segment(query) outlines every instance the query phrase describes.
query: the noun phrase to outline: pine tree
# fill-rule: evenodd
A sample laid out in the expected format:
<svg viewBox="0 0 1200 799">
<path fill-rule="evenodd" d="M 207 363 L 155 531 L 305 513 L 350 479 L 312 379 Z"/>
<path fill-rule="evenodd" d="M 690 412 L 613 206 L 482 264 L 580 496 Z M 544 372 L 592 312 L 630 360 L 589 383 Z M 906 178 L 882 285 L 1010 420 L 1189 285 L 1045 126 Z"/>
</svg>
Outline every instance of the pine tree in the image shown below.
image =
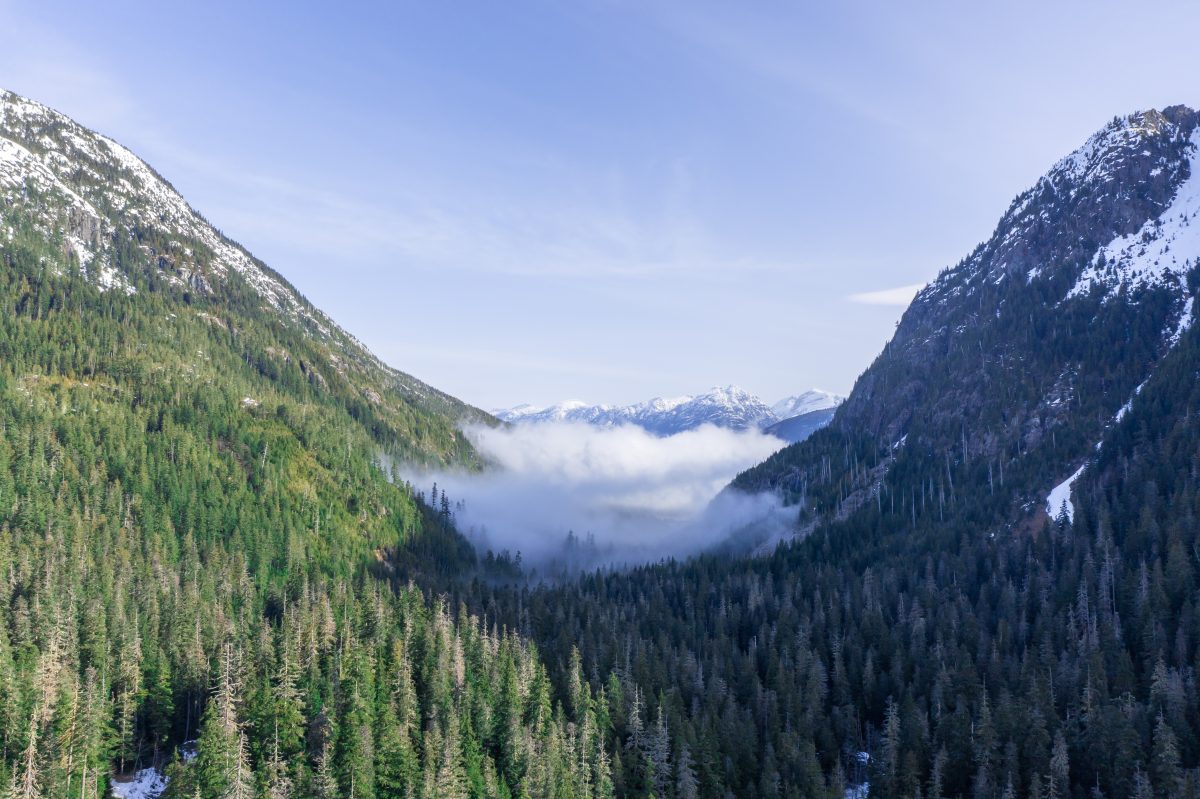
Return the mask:
<svg viewBox="0 0 1200 799">
<path fill-rule="evenodd" d="M 279 742 L 278 735 L 276 735 L 270 759 L 266 766 L 267 779 L 266 794 L 266 799 L 291 799 L 293 784 L 286 764 L 282 757 Z"/>
<path fill-rule="evenodd" d="M 657 797 L 666 797 L 667 789 L 671 783 L 672 771 L 670 759 L 670 738 L 661 699 L 657 709 L 655 725 L 650 737 L 649 744 L 647 748 L 647 756 L 652 770 L 654 791 Z"/>
<path fill-rule="evenodd" d="M 220 672 L 216 689 L 206 708 L 201 726 L 201 734 L 197 743 L 197 788 L 204 799 L 237 799 L 252 795 L 252 785 L 246 741 L 238 715 L 240 680 L 232 645 L 228 643 L 223 646 Z"/>
<path fill-rule="evenodd" d="M 901 754 L 900 722 L 898 706 L 893 698 L 889 696 L 886 704 L 882 734 L 881 774 L 884 791 L 891 795 L 898 795 L 898 777 Z"/>
<path fill-rule="evenodd" d="M 1138 764 L 1134 776 L 1134 790 L 1131 799 L 1153 799 L 1155 793 L 1149 777 L 1141 769 L 1140 764 Z"/>
<path fill-rule="evenodd" d="M 1152 778 L 1157 791 L 1165 799 L 1175 799 L 1183 796 L 1184 784 L 1183 776 L 1180 766 L 1180 757 L 1176 736 L 1162 714 L 1159 714 L 1154 728 L 1153 743 Z"/>
<path fill-rule="evenodd" d="M 42 795 L 41 782 L 41 767 L 39 762 L 38 743 L 38 726 L 36 716 L 30 718 L 28 741 L 25 749 L 19 760 L 19 772 L 15 763 L 11 791 L 12 799 L 41 799 Z"/>
<path fill-rule="evenodd" d="M 318 758 L 317 767 L 312 776 L 311 792 L 313 799 L 341 799 L 341 793 L 334 773 L 332 745 L 327 743 L 322 749 Z"/>
<path fill-rule="evenodd" d="M 1069 767 L 1068 748 L 1061 729 L 1056 732 L 1050 762 L 1050 773 L 1047 780 L 1048 796 L 1053 797 L 1065 797 L 1069 795 Z"/>
<path fill-rule="evenodd" d="M 225 789 L 221 795 L 221 799 L 254 799 L 255 793 L 254 776 L 250 763 L 247 738 L 244 730 L 239 729 L 237 733 L 233 764 L 233 769 Z"/>
</svg>

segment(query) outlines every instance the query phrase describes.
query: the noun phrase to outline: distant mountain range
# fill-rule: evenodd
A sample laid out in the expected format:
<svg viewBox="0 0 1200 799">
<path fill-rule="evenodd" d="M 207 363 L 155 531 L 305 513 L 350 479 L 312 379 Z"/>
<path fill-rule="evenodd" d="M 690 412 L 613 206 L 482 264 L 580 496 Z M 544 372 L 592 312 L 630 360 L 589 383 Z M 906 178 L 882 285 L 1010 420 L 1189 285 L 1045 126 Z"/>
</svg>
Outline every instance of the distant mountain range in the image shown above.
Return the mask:
<svg viewBox="0 0 1200 799">
<path fill-rule="evenodd" d="M 760 429 L 791 442 L 798 441 L 828 423 L 842 397 L 816 389 L 785 398 L 769 406 L 756 396 L 736 386 L 713 387 L 705 394 L 668 398 L 658 398 L 626 406 L 593 405 L 582 401 L 568 401 L 545 407 L 522 405 L 493 412 L 498 419 L 515 424 L 558 422 L 578 422 L 603 427 L 611 427 L 628 424 L 640 427 L 656 435 L 666 436 L 697 428 L 706 424 L 735 430 Z"/>
</svg>

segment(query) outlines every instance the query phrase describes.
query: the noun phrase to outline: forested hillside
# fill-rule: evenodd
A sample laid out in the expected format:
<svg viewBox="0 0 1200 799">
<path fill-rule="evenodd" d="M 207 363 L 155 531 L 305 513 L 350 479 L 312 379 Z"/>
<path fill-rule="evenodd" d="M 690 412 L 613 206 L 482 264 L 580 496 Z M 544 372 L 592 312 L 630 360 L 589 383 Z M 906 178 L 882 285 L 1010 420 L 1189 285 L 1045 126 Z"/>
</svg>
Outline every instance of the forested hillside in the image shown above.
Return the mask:
<svg viewBox="0 0 1200 799">
<path fill-rule="evenodd" d="M 667 773 L 655 796 L 841 797 L 846 789 L 869 780 L 872 797 L 1193 797 L 1200 794 L 1200 697 L 1195 678 L 1200 661 L 1200 616 L 1197 612 L 1200 421 L 1200 335 L 1192 330 L 1104 442 L 1098 462 L 1077 481 L 1076 516 L 1014 529 L 984 527 L 969 520 L 988 511 L 987 491 L 959 494 L 952 520 L 928 513 L 912 522 L 873 505 L 765 559 L 732 561 L 717 557 L 582 579 L 578 584 L 521 595 L 503 591 L 477 592 L 478 602 L 504 618 L 520 618 L 551 664 L 565 663 L 576 646 L 593 675 L 611 674 L 608 695 L 625 699 L 613 712 L 616 739 L 626 741 L 616 782 L 621 795 L 641 796 Z M 672 746 L 647 750 L 638 725 L 661 717 Z"/>
<path fill-rule="evenodd" d="M 394 459 L 476 466 L 476 457 L 456 425 L 485 416 L 381 364 L 274 274 L 208 227 L 164 182 L 120 147 L 37 105 L 6 94 L 0 100 L 0 585 L 0 796 L 27 798 L 101 797 L 139 769 L 166 770 L 168 795 L 185 797 L 609 796 L 602 721 L 581 692 L 567 709 L 553 705 L 536 650 L 504 630 L 448 614 L 438 601 L 406 583 L 471 573 L 475 555 L 432 506 L 380 467 Z"/>
<path fill-rule="evenodd" d="M 796 509 L 797 539 L 765 558 L 704 557 L 538 587 L 497 584 L 516 563 L 477 556 L 453 528 L 453 498 L 418 492 L 388 472 L 393 462 L 481 466 L 457 425 L 490 418 L 381 363 L 265 266 L 218 233 L 129 151 L 42 107 L 8 94 L 0 96 L 0 693 L 0 797 L 99 799 L 139 778 L 171 797 L 611 797 L 1039 797 L 1200 797 L 1200 525 L 1200 330 L 1190 327 L 1200 254 L 1196 113 L 1179 107 L 1115 120 L 1013 203 L 992 238 L 920 293 L 891 342 L 825 428 L 738 478 L 739 489 L 777 491 Z M 1045 508 L 1053 487 L 1069 504 Z"/>
<path fill-rule="evenodd" d="M 797 508 L 797 542 L 759 561 L 714 557 L 593 577 L 546 592 L 475 591 L 477 605 L 520 623 L 555 665 L 578 646 L 590 673 L 625 701 L 614 713 L 615 737 L 626 742 L 615 784 L 624 795 L 796 797 L 865 795 L 892 797 L 1192 797 L 1200 795 L 1200 655 L 1198 499 L 1200 466 L 1200 335 L 1191 325 L 1199 259 L 1195 113 L 1176 107 L 1116 120 L 1015 200 L 992 238 L 919 294 L 889 345 L 859 381 L 830 426 L 737 478 L 743 490 L 778 490 Z M 672 745 L 647 749 L 641 725 L 660 718 Z M 1045 509 L 1052 489 L 1071 504 Z"/>
<path fill-rule="evenodd" d="M 55 279 L 77 276 L 101 293 L 102 299 L 78 297 L 74 309 L 83 327 L 74 334 L 92 345 L 76 356 L 75 341 L 59 329 L 41 331 L 45 352 L 76 359 L 62 364 L 84 375 L 134 362 L 144 353 L 143 365 L 170 381 L 184 368 L 222 384 L 225 389 L 260 387 L 312 403 L 335 406 L 393 457 L 420 463 L 472 463 L 476 455 L 457 430 L 462 421 L 491 421 L 489 416 L 386 365 L 303 297 L 279 275 L 210 225 L 160 176 L 124 147 L 37 103 L 0 90 L 0 233 L 6 257 L 15 264 L 10 276 L 25 278 L 20 308 L 38 322 L 55 310 Z M 251 396 L 251 401 L 269 403 L 274 398 Z M 99 340 L 88 338 L 98 328 Z"/>
</svg>

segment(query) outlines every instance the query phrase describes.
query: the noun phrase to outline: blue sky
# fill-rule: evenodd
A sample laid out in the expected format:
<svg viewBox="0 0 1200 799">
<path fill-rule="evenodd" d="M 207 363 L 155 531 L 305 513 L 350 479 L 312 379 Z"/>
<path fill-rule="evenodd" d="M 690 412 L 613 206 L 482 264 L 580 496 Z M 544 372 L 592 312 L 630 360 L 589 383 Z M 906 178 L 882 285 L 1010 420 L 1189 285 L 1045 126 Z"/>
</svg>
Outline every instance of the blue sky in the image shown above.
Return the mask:
<svg viewBox="0 0 1200 799">
<path fill-rule="evenodd" d="M 1175 103 L 1200 104 L 1194 57 L 1200 9 L 1190 3 L 775 3 L 629 2 L 169 3 L 0 0 L 0 85 L 46 103 L 131 146 L 213 222 L 291 280 L 306 295 L 395 366 L 485 408 L 572 398 L 618 403 L 736 383 L 771 401 L 814 385 L 844 392 L 881 348 L 903 309 L 903 297 L 986 238 L 1011 198 L 1113 115 Z"/>
</svg>

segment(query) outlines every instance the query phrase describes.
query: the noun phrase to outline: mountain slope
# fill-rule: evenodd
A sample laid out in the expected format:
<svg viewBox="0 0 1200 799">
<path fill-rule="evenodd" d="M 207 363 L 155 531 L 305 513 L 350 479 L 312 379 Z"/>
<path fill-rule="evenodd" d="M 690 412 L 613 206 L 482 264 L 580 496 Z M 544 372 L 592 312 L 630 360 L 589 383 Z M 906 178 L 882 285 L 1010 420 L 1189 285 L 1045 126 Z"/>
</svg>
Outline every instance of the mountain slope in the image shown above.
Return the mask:
<svg viewBox="0 0 1200 799">
<path fill-rule="evenodd" d="M 582 687 L 570 711 L 550 705 L 548 675 L 535 650 L 516 636 L 432 603 L 408 581 L 469 576 L 475 557 L 431 492 L 427 498 L 385 472 L 390 457 L 470 467 L 476 454 L 455 430 L 460 418 L 490 418 L 380 363 L 275 274 L 208 226 L 151 170 L 118 145 L 38 105 L 5 93 L 0 100 L 0 588 L 0 795 L 25 799 L 99 797 L 166 782 L 167 796 L 369 797 L 419 795 L 580 795 L 569 787 L 585 783 L 610 797 L 608 740 Z"/>
<path fill-rule="evenodd" d="M 738 487 L 780 491 L 795 507 L 801 536 L 762 559 L 736 559 L 724 554 L 590 578 L 551 592 L 485 598 L 488 608 L 505 601 L 511 617 L 529 618 L 541 650 L 560 659 L 577 646 L 585 660 L 616 670 L 623 688 L 647 699 L 636 707 L 686 743 L 703 796 L 1186 797 L 1200 793 L 1200 695 L 1194 678 L 1200 659 L 1197 601 L 1200 592 L 1200 328 L 1190 324 L 1197 286 L 1191 182 L 1196 174 L 1195 113 L 1178 107 L 1115 120 L 1013 203 L 991 239 L 919 294 L 886 349 L 862 376 L 831 425 L 737 478 Z M 1049 497 L 1070 499 L 1074 513 L 1053 518 L 1045 509 Z M 619 728 L 627 736 L 638 728 L 636 712 Z M 635 764 L 625 779 L 645 779 Z"/>
<path fill-rule="evenodd" d="M 764 428 L 764 432 L 791 443 L 797 443 L 805 440 L 818 430 L 826 426 L 831 422 L 836 410 L 834 407 L 809 411 L 785 418 Z"/>
<path fill-rule="evenodd" d="M 892 342 L 859 379 L 827 430 L 740 476 L 736 484 L 747 489 L 777 488 L 821 518 L 842 516 L 888 492 L 893 476 L 924 486 L 920 497 L 888 497 L 908 514 L 915 504 L 941 512 L 966 485 L 984 484 L 995 501 L 988 511 L 992 520 L 1015 519 L 1089 457 L 1117 413 L 1190 325 L 1198 248 L 1190 230 L 1195 214 L 1196 113 L 1181 106 L 1116 119 L 1014 200 L 990 239 L 920 292 L 902 318 Z"/>
<path fill-rule="evenodd" d="M 77 272 L 100 292 L 123 295 L 134 305 L 155 297 L 177 312 L 163 326 L 187 326 L 195 319 L 230 338 L 246 362 L 271 381 L 298 380 L 342 405 L 386 447 L 409 459 L 439 462 L 474 460 L 470 445 L 455 430 L 461 420 L 482 421 L 486 415 L 382 363 L 360 343 L 307 301 L 286 280 L 203 220 L 165 180 L 124 147 L 39 104 L 8 92 L 0 92 L 0 237 L 12 249 L 28 242 L 49 248 L 48 265 L 60 275 Z"/>
</svg>

